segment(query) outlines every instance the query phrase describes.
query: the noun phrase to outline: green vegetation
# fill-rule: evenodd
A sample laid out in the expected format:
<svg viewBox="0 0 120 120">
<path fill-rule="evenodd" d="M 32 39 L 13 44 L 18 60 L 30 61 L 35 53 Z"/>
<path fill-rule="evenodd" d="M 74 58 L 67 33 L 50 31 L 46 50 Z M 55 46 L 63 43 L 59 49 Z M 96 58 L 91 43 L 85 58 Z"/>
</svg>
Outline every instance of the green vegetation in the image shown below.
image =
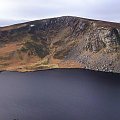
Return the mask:
<svg viewBox="0 0 120 120">
<path fill-rule="evenodd" d="M 69 49 L 64 49 L 60 51 L 58 51 L 54 54 L 54 58 L 57 59 L 64 59 L 65 57 L 66 56 L 67 56 L 69 51 L 71 50 Z"/>
<path fill-rule="evenodd" d="M 74 46 L 76 45 L 78 41 L 76 40 L 77 41 L 74 40 L 65 44 L 67 45 L 65 46 L 60 50 L 56 51 L 53 57 L 56 59 L 64 59 L 69 53 L 73 47 Z"/>
<path fill-rule="evenodd" d="M 22 69 L 31 70 L 39 70 L 43 69 L 44 70 L 45 69 L 58 68 L 58 65 L 56 64 L 49 64 L 49 59 L 47 58 L 45 58 L 35 63 L 25 67 L 25 68 Z"/>
<path fill-rule="evenodd" d="M 26 44 L 25 42 L 23 46 L 20 50 L 23 52 L 28 52 L 29 50 L 29 54 L 32 55 L 37 55 L 41 58 L 43 58 L 47 55 L 49 54 L 49 50 L 45 45 L 34 43 L 36 42 L 26 42 Z"/>
</svg>

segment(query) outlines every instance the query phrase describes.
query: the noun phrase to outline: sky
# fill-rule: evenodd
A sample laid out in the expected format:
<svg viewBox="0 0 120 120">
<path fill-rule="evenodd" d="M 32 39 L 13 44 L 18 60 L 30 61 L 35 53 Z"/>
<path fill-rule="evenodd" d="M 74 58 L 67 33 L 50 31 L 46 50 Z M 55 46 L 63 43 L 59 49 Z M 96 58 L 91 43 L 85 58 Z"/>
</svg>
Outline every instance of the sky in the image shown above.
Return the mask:
<svg viewBox="0 0 120 120">
<path fill-rule="evenodd" d="M 40 19 L 47 18 L 62 16 L 75 16 L 88 18 L 95 19 L 103 20 L 107 21 L 120 22 L 120 0 L 0 0 L 0 26 L 4 26 L 21 22 Z"/>
</svg>

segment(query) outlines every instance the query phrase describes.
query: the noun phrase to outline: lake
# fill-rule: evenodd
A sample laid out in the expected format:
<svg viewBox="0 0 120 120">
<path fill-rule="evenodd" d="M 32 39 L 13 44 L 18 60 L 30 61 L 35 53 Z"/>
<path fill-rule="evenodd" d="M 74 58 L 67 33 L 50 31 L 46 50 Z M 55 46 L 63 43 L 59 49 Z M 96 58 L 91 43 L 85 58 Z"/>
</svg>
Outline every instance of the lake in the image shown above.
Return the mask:
<svg viewBox="0 0 120 120">
<path fill-rule="evenodd" d="M 0 120 L 120 120 L 120 74 L 111 73 L 97 72 L 88 70 L 78 69 L 56 69 L 52 70 L 49 70 L 33 72 L 24 73 L 14 72 L 1 72 L 0 75 Z"/>
</svg>

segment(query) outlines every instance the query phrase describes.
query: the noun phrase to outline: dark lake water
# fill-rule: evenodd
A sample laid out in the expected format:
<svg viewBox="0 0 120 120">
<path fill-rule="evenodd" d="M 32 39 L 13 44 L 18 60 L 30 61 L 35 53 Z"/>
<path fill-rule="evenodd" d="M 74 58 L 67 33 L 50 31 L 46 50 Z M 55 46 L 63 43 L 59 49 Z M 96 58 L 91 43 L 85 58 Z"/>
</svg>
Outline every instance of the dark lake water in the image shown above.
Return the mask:
<svg viewBox="0 0 120 120">
<path fill-rule="evenodd" d="M 1 72 L 0 75 L 0 120 L 15 120 L 13 119 L 20 120 L 120 120 L 120 74 L 97 72 L 87 70 L 77 69 L 56 69 L 52 70 L 33 72 L 26 73 L 8 72 Z"/>
</svg>

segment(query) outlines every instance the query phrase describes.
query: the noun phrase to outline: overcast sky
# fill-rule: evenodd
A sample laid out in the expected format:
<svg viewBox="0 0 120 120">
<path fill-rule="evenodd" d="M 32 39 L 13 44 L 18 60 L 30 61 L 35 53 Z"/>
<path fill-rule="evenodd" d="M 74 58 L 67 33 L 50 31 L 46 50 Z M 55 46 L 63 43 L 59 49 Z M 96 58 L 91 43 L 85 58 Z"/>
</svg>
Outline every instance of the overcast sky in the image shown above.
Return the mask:
<svg viewBox="0 0 120 120">
<path fill-rule="evenodd" d="M 66 15 L 72 16 L 76 16 L 90 18 L 103 20 L 120 22 L 120 0 L 0 0 L 0 26 L 12 24 L 29 20 L 33 20 L 38 19 L 47 18 L 59 16 L 68 16 Z"/>
</svg>

